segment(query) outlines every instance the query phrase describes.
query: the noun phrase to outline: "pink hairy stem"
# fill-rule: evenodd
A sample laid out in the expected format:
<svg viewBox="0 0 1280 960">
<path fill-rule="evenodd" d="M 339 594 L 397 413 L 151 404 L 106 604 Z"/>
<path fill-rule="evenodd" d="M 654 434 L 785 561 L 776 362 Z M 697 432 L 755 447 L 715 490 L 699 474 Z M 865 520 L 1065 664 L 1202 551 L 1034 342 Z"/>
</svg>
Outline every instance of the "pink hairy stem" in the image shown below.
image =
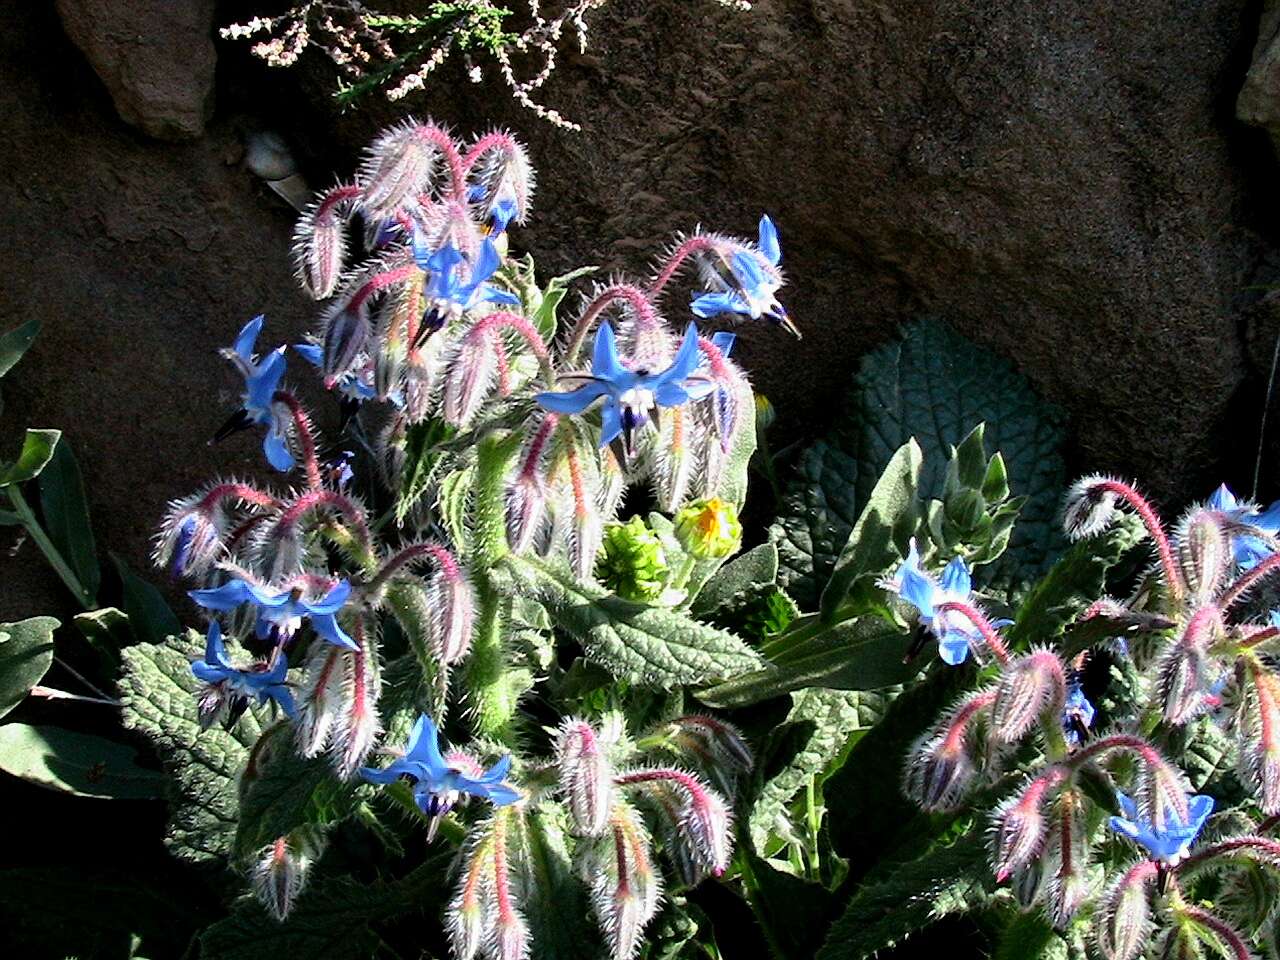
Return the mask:
<svg viewBox="0 0 1280 960">
<path fill-rule="evenodd" d="M 978 609 L 971 605 L 960 601 L 946 601 L 937 605 L 936 610 L 940 613 L 952 611 L 962 614 L 976 628 L 998 662 L 1003 666 L 1009 664 L 1010 658 L 1007 648 L 987 619 Z"/>
<path fill-rule="evenodd" d="M 336 207 L 342 203 L 359 197 L 362 191 L 359 187 L 352 185 L 344 185 L 333 188 L 325 195 L 315 210 L 314 219 L 318 221 L 331 215 Z"/>
<path fill-rule="evenodd" d="M 362 511 L 346 496 L 335 491 L 323 489 L 314 489 L 299 496 L 281 515 L 279 523 L 285 527 L 293 527 L 310 512 L 326 507 L 336 509 L 352 527 L 360 544 L 367 552 L 371 547 L 371 539 L 369 530 Z"/>
<path fill-rule="evenodd" d="M 696 253 L 713 248 L 715 243 L 710 236 L 698 234 L 683 241 L 672 251 L 659 271 L 647 288 L 647 294 L 655 300 L 664 288 L 677 273 L 688 258 Z"/>
<path fill-rule="evenodd" d="M 418 560 L 429 557 L 435 561 L 446 580 L 454 583 L 461 578 L 460 568 L 452 553 L 446 548 L 438 544 L 430 543 L 413 544 L 403 549 L 388 559 L 381 569 L 368 584 L 368 589 L 374 593 L 402 568 Z"/>
<path fill-rule="evenodd" d="M 996 700 L 996 692 L 992 690 L 975 696 L 962 706 L 956 713 L 949 726 L 941 748 L 943 752 L 953 753 L 962 749 L 965 732 L 968 723 L 981 711 L 989 707 Z"/>
<path fill-rule="evenodd" d="M 450 175 L 450 194 L 452 199 L 458 202 L 466 202 L 466 172 L 463 160 L 452 137 L 444 130 L 433 124 L 426 124 L 415 127 L 415 136 L 436 146 L 444 156 Z"/>
<path fill-rule="evenodd" d="M 518 145 L 512 136 L 504 131 L 491 131 L 483 136 L 470 148 L 462 159 L 462 165 L 466 173 L 470 173 L 473 167 L 484 154 L 492 150 L 501 150 L 509 155 L 515 153 Z"/>
<path fill-rule="evenodd" d="M 505 311 L 497 311 L 485 315 L 473 325 L 466 335 L 470 339 L 479 340 L 501 329 L 510 329 L 516 332 L 526 343 L 539 362 L 547 387 L 554 387 L 555 375 L 546 344 L 541 335 L 529 320 L 521 315 Z"/>
<path fill-rule="evenodd" d="M 1260 836 L 1246 836 L 1233 838 L 1208 845 L 1202 845 L 1192 854 L 1188 856 L 1175 867 L 1177 874 L 1192 873 L 1198 868 L 1219 857 L 1229 857 L 1241 853 L 1259 857 L 1274 865 L 1280 865 L 1280 841 Z"/>
<path fill-rule="evenodd" d="M 528 452 L 519 474 L 520 478 L 527 480 L 533 478 L 546 446 L 554 432 L 558 421 L 558 415 L 548 413 L 544 417 L 530 444 Z"/>
<path fill-rule="evenodd" d="M 1112 750 L 1125 750 L 1135 753 L 1148 765 L 1162 767 L 1166 764 L 1160 752 L 1144 739 L 1130 734 L 1116 734 L 1100 738 L 1077 750 L 1064 762 L 1074 770 Z"/>
<path fill-rule="evenodd" d="M 631 309 L 638 327 L 647 328 L 658 326 L 660 322 L 654 305 L 649 295 L 643 290 L 631 284 L 621 283 L 606 287 L 588 305 L 574 327 L 565 355 L 566 364 L 575 364 L 589 334 L 609 304 L 620 301 L 626 303 Z"/>
<path fill-rule="evenodd" d="M 1280 552 L 1271 555 L 1243 574 L 1223 593 L 1220 603 L 1222 610 L 1227 610 L 1244 596 L 1260 581 L 1280 568 Z"/>
<path fill-rule="evenodd" d="M 198 503 L 197 509 L 204 513 L 210 511 L 223 500 L 230 499 L 239 500 L 257 506 L 270 509 L 278 507 L 280 502 L 277 498 L 248 484 L 237 482 L 227 482 L 218 484 L 211 488 Z"/>
<path fill-rule="evenodd" d="M 506 848 L 506 837 L 507 815 L 505 810 L 498 810 L 495 814 L 493 834 L 494 844 L 494 869 L 495 891 L 500 922 L 506 923 L 514 921 L 514 911 L 511 899 L 509 872 Z"/>
<path fill-rule="evenodd" d="M 1114 494 L 1129 504 L 1140 517 L 1157 548 L 1166 580 L 1175 599 L 1179 599 L 1184 591 L 1180 573 L 1173 554 L 1172 548 L 1160 519 L 1148 501 L 1131 486 L 1116 480 L 1104 480 L 1097 486 L 1101 489 Z"/>
<path fill-rule="evenodd" d="M 309 486 L 311 490 L 318 490 L 323 486 L 320 472 L 313 429 L 310 418 L 302 404 L 293 394 L 286 391 L 276 391 L 273 396 L 273 401 L 280 403 L 288 408 L 298 439 Z"/>
<path fill-rule="evenodd" d="M 421 271 L 415 264 L 398 267 L 373 275 L 367 282 L 360 287 L 352 297 L 348 305 L 348 309 L 358 310 L 373 296 L 386 288 L 421 275 Z"/>
</svg>

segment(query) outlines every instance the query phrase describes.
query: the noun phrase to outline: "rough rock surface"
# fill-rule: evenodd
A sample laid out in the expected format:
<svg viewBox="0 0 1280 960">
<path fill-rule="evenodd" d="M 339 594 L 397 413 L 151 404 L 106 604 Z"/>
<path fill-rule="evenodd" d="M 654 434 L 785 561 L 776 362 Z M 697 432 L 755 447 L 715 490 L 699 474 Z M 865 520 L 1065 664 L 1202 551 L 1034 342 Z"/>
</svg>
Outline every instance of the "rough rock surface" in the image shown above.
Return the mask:
<svg viewBox="0 0 1280 960">
<path fill-rule="evenodd" d="M 1280 151 L 1280 0 L 1266 0 L 1262 10 L 1251 64 L 1236 102 L 1237 117 L 1242 121 L 1265 129 Z"/>
<path fill-rule="evenodd" d="M 164 140 L 186 140 L 200 137 L 212 108 L 216 56 L 212 37 L 215 0 L 56 0 L 56 6 L 68 35 L 83 52 L 109 92 L 121 118 L 151 136 Z"/>
</svg>

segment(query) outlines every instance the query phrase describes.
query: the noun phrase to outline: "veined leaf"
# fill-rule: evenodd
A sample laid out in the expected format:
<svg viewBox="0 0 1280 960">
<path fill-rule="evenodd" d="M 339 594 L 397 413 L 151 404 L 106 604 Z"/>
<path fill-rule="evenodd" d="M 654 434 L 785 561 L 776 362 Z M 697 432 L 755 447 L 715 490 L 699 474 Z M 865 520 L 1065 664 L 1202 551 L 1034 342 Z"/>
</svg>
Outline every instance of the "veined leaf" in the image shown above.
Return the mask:
<svg viewBox="0 0 1280 960">
<path fill-rule="evenodd" d="M 552 278 L 541 292 L 541 297 L 531 318 L 534 325 L 545 341 L 549 343 L 555 337 L 558 325 L 557 316 L 558 307 L 568 292 L 572 281 L 596 272 L 599 268 L 595 266 L 585 266 Z"/>
<path fill-rule="evenodd" d="M 191 672 L 190 663 L 203 652 L 203 641 L 194 630 L 163 645 L 144 643 L 123 650 L 124 672 L 121 682 L 124 725 L 144 733 L 154 744 L 175 786 L 166 841 L 173 853 L 183 859 L 200 862 L 219 860 L 230 853 L 235 835 L 239 808 L 237 781 L 263 729 L 251 707 L 229 732 L 217 727 L 201 731 L 195 701 L 200 684 Z"/>
<path fill-rule="evenodd" d="M 588 658 L 609 670 L 616 678 L 641 685 L 665 688 L 711 682 L 758 668 L 763 663 L 757 654 L 739 638 L 668 609 L 637 604 L 619 599 L 597 585 L 580 583 L 564 565 L 530 557 L 508 557 L 496 572 L 499 589 L 511 596 L 526 590 L 546 605 L 555 623 L 581 643 Z"/>
<path fill-rule="evenodd" d="M 830 914 L 835 903 L 833 895 L 821 884 L 810 882 L 777 869 L 766 860 L 744 849 L 739 856 L 747 861 L 743 873 L 748 898 L 756 915 L 767 933 L 772 954 L 779 960 L 810 960 L 821 943 L 822 935 L 830 921 Z"/>
<path fill-rule="evenodd" d="M 97 596 L 101 576 L 80 469 L 69 443 L 64 440 L 56 445 L 51 458 L 40 475 L 38 480 L 45 529 L 49 537 L 85 590 L 84 601 L 91 606 Z"/>
<path fill-rule="evenodd" d="M 163 797 L 166 777 L 160 772 L 137 765 L 137 751 L 131 747 L 99 737 L 53 727 L 11 723 L 0 727 L 0 770 L 38 785 L 83 797 L 126 799 L 145 799 Z"/>
<path fill-rule="evenodd" d="M 60 624 L 56 619 L 49 617 L 36 617 L 14 623 L 0 624 L 0 718 L 7 714 L 26 698 L 32 688 L 41 681 L 51 665 L 54 651 L 53 632 Z"/>
<path fill-rule="evenodd" d="M 30 320 L 16 328 L 0 335 L 0 378 L 2 378 L 21 358 L 39 333 L 41 326 L 39 317 Z"/>
<path fill-rule="evenodd" d="M 62 432 L 58 430 L 28 428 L 25 433 L 23 445 L 17 460 L 11 464 L 0 464 L 0 488 L 25 482 L 38 476 L 52 458 Z"/>
<path fill-rule="evenodd" d="M 700 619 L 713 619 L 721 610 L 730 609 L 744 596 L 754 588 L 775 583 L 778 571 L 778 554 L 776 546 L 771 543 L 765 543 L 751 549 L 730 561 L 709 579 L 698 594 L 692 605 L 691 612 Z"/>
</svg>

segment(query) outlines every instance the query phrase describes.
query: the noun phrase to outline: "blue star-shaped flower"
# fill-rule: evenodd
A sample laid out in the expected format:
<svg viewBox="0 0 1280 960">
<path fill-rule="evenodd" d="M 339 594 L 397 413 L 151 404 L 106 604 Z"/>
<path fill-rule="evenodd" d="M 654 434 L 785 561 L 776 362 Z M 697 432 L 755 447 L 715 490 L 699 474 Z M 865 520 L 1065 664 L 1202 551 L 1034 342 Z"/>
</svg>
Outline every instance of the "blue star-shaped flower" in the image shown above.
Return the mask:
<svg viewBox="0 0 1280 960">
<path fill-rule="evenodd" d="M 335 388 L 345 397 L 358 402 L 374 398 L 377 394 L 373 385 L 361 376 L 361 371 L 353 368 L 337 378 Z M 323 369 L 324 361 L 324 352 L 322 347 L 316 344 L 303 343 L 294 345 L 294 349 L 309 363 L 319 369 Z"/>
<path fill-rule="evenodd" d="M 1078 745 L 1092 724 L 1095 714 L 1095 708 L 1085 696 L 1082 688 L 1078 682 L 1073 682 L 1069 685 L 1068 694 L 1062 712 L 1062 722 L 1067 741 L 1073 746 Z"/>
<path fill-rule="evenodd" d="M 676 357 L 666 370 L 654 373 L 644 368 L 630 370 L 619 361 L 613 327 L 606 323 L 599 326 L 594 343 L 591 375 L 587 377 L 567 377 L 563 379 L 586 379 L 585 385 L 566 392 L 541 392 L 534 398 L 545 409 L 556 414 L 581 414 L 598 399 L 603 398 L 600 447 L 607 446 L 622 435 L 627 456 L 634 454 L 634 434 L 658 416 L 658 408 L 677 406 L 706 395 L 713 387 L 710 381 L 695 376 L 700 356 L 696 326 L 691 322 Z"/>
<path fill-rule="evenodd" d="M 768 271 L 762 267 L 757 255 L 749 250 L 740 249 L 730 256 L 727 264 L 729 276 L 724 278 L 717 277 L 727 289 L 708 292 L 694 298 L 689 306 L 697 317 L 708 318 L 725 313 L 735 313 L 755 319 L 767 318 L 783 327 L 798 337 L 799 333 L 784 308 L 777 300 L 776 293 L 782 286 L 782 280 L 776 271 Z M 776 267 L 780 264 L 781 254 L 777 231 L 770 218 L 766 215 L 760 219 L 758 241 L 759 253 L 769 265 Z"/>
<path fill-rule="evenodd" d="M 1208 499 L 1207 505 L 1210 509 L 1221 511 L 1234 523 L 1254 528 L 1264 534 L 1275 536 L 1280 533 L 1280 501 L 1273 503 L 1264 511 L 1249 503 L 1240 503 L 1226 484 L 1221 484 Z M 1264 538 L 1246 533 L 1237 533 L 1232 536 L 1232 547 L 1237 564 L 1243 569 L 1250 569 L 1277 551 Z"/>
<path fill-rule="evenodd" d="M 501 266 L 501 258 L 492 241 L 487 238 L 482 242 L 477 260 L 471 266 L 469 278 L 465 284 L 459 279 L 458 268 L 468 261 L 453 243 L 446 243 L 434 252 L 429 249 L 421 232 L 415 234 L 413 242 L 414 257 L 418 267 L 429 274 L 425 295 L 430 307 L 422 328 L 426 334 L 441 328 L 450 316 L 455 317 L 483 303 L 491 303 L 503 305 L 518 305 L 520 301 L 516 295 L 487 282 Z"/>
<path fill-rule="evenodd" d="M 296 708 L 292 694 L 285 682 L 288 666 L 287 658 L 278 655 L 272 668 L 263 663 L 247 670 L 237 669 L 231 665 L 223 641 L 219 623 L 215 620 L 209 625 L 204 659 L 195 661 L 191 665 L 192 672 L 199 680 L 214 686 L 223 685 L 232 703 L 231 714 L 233 718 L 243 712 L 251 699 L 260 704 L 273 700 L 290 719 L 296 717 Z"/>
<path fill-rule="evenodd" d="M 386 785 L 406 776 L 414 781 L 413 796 L 420 809 L 431 818 L 430 836 L 434 835 L 438 819 L 450 811 L 462 794 L 488 800 L 496 806 L 504 806 L 520 801 L 522 794 L 504 782 L 509 771 L 511 759 L 509 754 L 477 776 L 470 775 L 457 765 L 447 762 L 440 748 L 438 730 L 430 717 L 422 713 L 411 732 L 405 755 L 383 769 L 361 768 L 360 775 L 369 782 Z"/>
<path fill-rule="evenodd" d="M 245 380 L 245 391 L 242 398 L 243 406 L 225 422 L 215 435 L 214 440 L 218 441 L 239 430 L 258 424 L 268 427 L 264 440 L 264 452 L 270 464 L 277 470 L 286 471 L 293 469 L 295 462 L 288 443 L 287 423 L 275 413 L 273 400 L 286 366 L 283 346 L 259 359 L 255 359 L 254 348 L 264 322 L 264 315 L 258 315 L 246 324 L 239 333 L 232 348 L 223 351 L 224 355 L 231 360 Z"/>
<path fill-rule="evenodd" d="M 1185 823 L 1174 808 L 1166 806 L 1163 811 L 1165 824 L 1162 829 L 1158 829 L 1148 821 L 1139 817 L 1136 805 L 1131 798 L 1121 793 L 1117 793 L 1117 801 L 1123 813 L 1123 817 L 1112 816 L 1109 820 L 1110 828 L 1128 837 L 1144 847 L 1152 858 L 1172 865 L 1181 860 L 1199 833 L 1214 808 L 1214 799 L 1207 795 L 1192 795 L 1187 799 L 1188 817 Z"/>
<path fill-rule="evenodd" d="M 308 619 L 315 633 L 327 642 L 352 650 L 358 649 L 357 645 L 338 625 L 336 616 L 351 594 L 351 584 L 341 579 L 316 600 L 305 600 L 302 589 L 288 589 L 277 592 L 237 579 L 216 588 L 191 591 L 189 595 L 200 606 L 217 611 L 229 611 L 249 602 L 257 608 L 255 633 L 260 640 L 274 635 L 277 642 L 286 643 L 298 630 L 303 619 Z"/>
<path fill-rule="evenodd" d="M 955 602 L 973 606 L 971 574 L 963 559 L 955 556 L 945 567 L 939 579 L 922 570 L 916 542 L 912 540 L 907 557 L 892 577 L 881 582 L 882 587 L 896 593 L 920 612 L 920 622 L 937 638 L 940 658 L 950 665 L 959 665 L 967 659 L 972 646 L 982 642 L 981 633 L 964 614 L 954 610 L 938 611 L 938 607 L 948 602 Z M 991 622 L 995 628 L 1008 624 L 1006 619 Z"/>
</svg>

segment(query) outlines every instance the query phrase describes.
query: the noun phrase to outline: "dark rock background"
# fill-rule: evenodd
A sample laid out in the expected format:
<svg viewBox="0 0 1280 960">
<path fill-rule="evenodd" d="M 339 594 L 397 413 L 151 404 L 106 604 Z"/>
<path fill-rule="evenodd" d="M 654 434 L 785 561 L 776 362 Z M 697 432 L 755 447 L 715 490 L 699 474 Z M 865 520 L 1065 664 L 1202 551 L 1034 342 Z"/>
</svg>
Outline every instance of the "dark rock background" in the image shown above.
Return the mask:
<svg viewBox="0 0 1280 960">
<path fill-rule="evenodd" d="M 246 437 L 214 452 L 203 443 L 234 400 L 234 378 L 214 353 L 251 314 L 267 311 L 274 336 L 296 335 L 310 322 L 311 308 L 294 292 L 286 256 L 293 213 L 242 165 L 242 137 L 267 128 L 285 136 L 316 186 L 351 172 L 356 151 L 380 125 L 408 109 L 474 132 L 501 122 L 527 140 L 541 178 L 534 223 L 512 237 L 550 272 L 586 262 L 639 271 L 671 232 L 699 223 L 746 234 L 765 210 L 779 223 L 791 285 L 784 296 L 806 336 L 800 343 L 765 327 L 743 331 L 741 357 L 781 412 L 779 444 L 821 431 L 855 362 L 909 318 L 930 312 L 1014 363 L 1071 416 L 1074 467 L 1135 475 L 1169 508 L 1203 494 L 1222 477 L 1250 488 L 1266 376 L 1280 322 L 1264 296 L 1278 268 L 1275 155 L 1265 134 L 1234 119 L 1235 101 L 1250 65 L 1262 4 L 1232 0 L 1013 3 L 761 0 L 750 13 L 735 13 L 705 0 L 617 0 L 594 18 L 591 49 L 565 58 L 543 99 L 584 126 L 579 135 L 552 128 L 512 104 L 496 78 L 474 86 L 450 68 L 422 95 L 394 108 L 374 96 L 359 111 L 340 114 L 328 99 L 334 79 L 319 57 L 290 72 L 267 70 L 239 43 L 218 41 L 217 108 L 202 140 L 159 144 L 122 122 L 107 87 L 68 38 L 49 2 L 0 10 L 0 122 L 4 130 L 0 327 L 39 314 L 46 331 L 6 384 L 2 440 L 11 445 L 24 425 L 64 427 L 83 462 L 100 543 L 142 567 L 150 531 L 165 502 L 214 473 L 258 470 L 258 447 Z M 57 608 L 62 601 L 30 544 L 0 559 L 0 620 Z M 1277 492 L 1274 444 L 1263 462 L 1263 495 Z M 214 18 L 223 24 L 259 6 L 224 3 Z M 58 0 L 61 9 L 90 6 L 100 25 L 106 0 Z M 185 54 L 177 45 L 136 44 L 145 57 Z M 202 101 L 188 90 L 179 113 Z"/>
</svg>

